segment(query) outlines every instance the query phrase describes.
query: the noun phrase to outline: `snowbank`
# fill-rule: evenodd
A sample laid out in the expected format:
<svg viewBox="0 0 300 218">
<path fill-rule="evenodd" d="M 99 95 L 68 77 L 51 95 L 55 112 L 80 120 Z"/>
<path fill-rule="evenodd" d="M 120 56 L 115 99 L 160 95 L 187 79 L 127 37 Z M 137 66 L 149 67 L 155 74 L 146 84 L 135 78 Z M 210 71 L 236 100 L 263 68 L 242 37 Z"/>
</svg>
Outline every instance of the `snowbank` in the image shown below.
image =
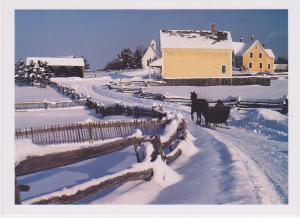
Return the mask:
<svg viewBox="0 0 300 218">
<path fill-rule="evenodd" d="M 255 133 L 264 135 L 271 139 L 282 141 L 288 141 L 288 116 L 282 114 L 276 111 L 269 109 L 260 108 L 256 109 L 252 109 L 247 111 L 243 111 L 231 110 L 231 116 L 229 121 L 229 125 L 236 126 L 240 128 L 244 128 Z"/>
<path fill-rule="evenodd" d="M 23 202 L 25 204 L 31 204 L 34 202 L 47 199 L 54 197 L 68 196 L 76 194 L 78 191 L 83 190 L 87 188 L 101 183 L 109 179 L 126 174 L 132 172 L 137 172 L 149 169 L 153 169 L 153 176 L 151 180 L 163 188 L 171 185 L 178 182 L 182 179 L 182 176 L 178 175 L 173 169 L 166 165 L 166 163 L 162 161 L 160 155 L 154 162 L 150 162 L 151 156 L 152 151 L 153 153 L 153 145 L 150 143 L 143 143 L 146 147 L 145 152 L 146 150 L 146 156 L 145 160 L 141 163 L 133 164 L 131 168 L 121 171 L 112 175 L 103 176 L 103 177 L 91 180 L 87 182 L 74 186 L 70 188 L 65 188 L 59 191 L 54 192 L 49 194 L 34 198 Z"/>
<path fill-rule="evenodd" d="M 173 117 L 173 120 L 168 124 L 167 124 L 161 137 L 161 139 L 160 137 L 162 143 L 164 143 L 168 141 L 176 132 L 179 125 L 181 123 L 183 119 L 183 115 L 179 113 L 177 114 L 176 115 L 175 120 Z M 168 117 L 170 118 L 172 116 L 168 116 L 168 113 L 167 116 Z"/>
</svg>

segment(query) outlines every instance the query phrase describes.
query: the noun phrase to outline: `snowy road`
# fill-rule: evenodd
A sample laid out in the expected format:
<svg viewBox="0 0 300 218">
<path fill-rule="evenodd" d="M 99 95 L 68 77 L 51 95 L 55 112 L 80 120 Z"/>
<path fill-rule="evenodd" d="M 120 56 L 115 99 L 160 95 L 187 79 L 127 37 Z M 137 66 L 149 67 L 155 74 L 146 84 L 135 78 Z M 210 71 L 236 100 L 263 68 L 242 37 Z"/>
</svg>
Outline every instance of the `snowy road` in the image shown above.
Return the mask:
<svg viewBox="0 0 300 218">
<path fill-rule="evenodd" d="M 134 203 L 145 204 L 283 204 L 288 204 L 288 118 L 274 111 L 263 109 L 256 109 L 246 112 L 238 112 L 233 109 L 229 123 L 230 129 L 218 128 L 214 130 L 197 126 L 190 118 L 190 107 L 169 103 L 163 103 L 166 109 L 175 113 L 182 113 L 186 119 L 192 142 L 197 152 L 190 156 L 182 156 L 169 166 L 182 176 L 182 180 L 177 183 L 167 187 L 162 187 L 153 181 L 145 182 L 129 182 L 96 198 L 91 199 L 89 203 L 98 204 L 130 204 Z M 109 103 L 122 102 L 133 105 L 151 106 L 153 103 L 162 104 L 162 102 L 145 99 L 139 99 L 129 94 L 124 94 L 106 89 L 102 86 L 107 82 L 107 78 L 97 78 L 97 81 L 91 79 L 68 81 L 60 81 L 74 88 L 80 93 L 86 94 L 103 103 Z"/>
</svg>

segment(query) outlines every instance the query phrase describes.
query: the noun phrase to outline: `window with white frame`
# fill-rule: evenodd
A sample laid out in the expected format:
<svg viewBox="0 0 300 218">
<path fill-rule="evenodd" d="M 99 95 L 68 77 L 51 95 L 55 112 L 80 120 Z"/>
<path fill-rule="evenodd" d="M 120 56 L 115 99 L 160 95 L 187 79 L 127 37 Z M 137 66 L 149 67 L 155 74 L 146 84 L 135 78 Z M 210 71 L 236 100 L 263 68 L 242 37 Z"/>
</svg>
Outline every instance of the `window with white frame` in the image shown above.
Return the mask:
<svg viewBox="0 0 300 218">
<path fill-rule="evenodd" d="M 226 65 L 222 65 L 222 74 L 225 74 L 226 72 Z"/>
<path fill-rule="evenodd" d="M 250 58 L 253 58 L 253 54 L 254 53 L 250 52 Z"/>
<path fill-rule="evenodd" d="M 262 69 L 263 65 L 262 63 L 259 63 L 259 69 Z"/>
<path fill-rule="evenodd" d="M 268 65 L 268 69 L 270 69 L 271 65 L 269 63 Z"/>
<path fill-rule="evenodd" d="M 262 58 L 262 53 L 259 53 L 259 58 Z"/>
<path fill-rule="evenodd" d="M 249 69 L 252 69 L 252 63 L 250 61 L 249 65 Z"/>
</svg>

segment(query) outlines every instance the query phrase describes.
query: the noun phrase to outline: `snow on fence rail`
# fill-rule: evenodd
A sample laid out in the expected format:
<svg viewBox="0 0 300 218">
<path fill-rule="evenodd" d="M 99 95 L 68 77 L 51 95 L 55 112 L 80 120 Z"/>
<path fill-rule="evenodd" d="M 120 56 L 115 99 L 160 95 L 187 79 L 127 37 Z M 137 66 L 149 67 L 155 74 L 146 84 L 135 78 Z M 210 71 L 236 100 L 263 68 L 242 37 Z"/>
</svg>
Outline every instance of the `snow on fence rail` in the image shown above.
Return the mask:
<svg viewBox="0 0 300 218">
<path fill-rule="evenodd" d="M 15 135 L 16 139 L 28 138 L 32 140 L 33 143 L 41 145 L 57 144 L 68 143 L 79 143 L 87 141 L 91 143 L 94 141 L 104 140 L 119 137 L 126 137 L 132 134 L 136 128 L 140 129 L 144 135 L 155 134 L 160 134 L 164 125 L 164 121 L 157 119 L 145 120 L 147 119 L 134 119 L 136 120 L 124 121 L 108 121 L 104 122 L 72 123 L 65 124 L 59 125 L 53 125 L 37 127 L 24 128 L 16 130 Z"/>
<path fill-rule="evenodd" d="M 150 108 L 138 106 L 128 106 L 123 104 L 115 103 L 117 104 L 107 105 L 101 105 L 97 102 L 92 100 L 93 99 L 88 98 L 87 101 L 87 107 L 90 109 L 95 109 L 96 113 L 100 113 L 104 116 L 115 115 L 127 115 L 137 117 L 149 117 L 158 118 L 160 119 L 166 116 L 166 115 L 165 111 L 164 113 L 161 108 L 155 107 Z"/>
<path fill-rule="evenodd" d="M 232 86 L 239 85 L 255 85 L 270 86 L 270 78 L 268 77 L 251 76 L 247 77 L 242 77 L 222 78 L 214 78 L 184 79 L 165 79 L 166 84 L 164 85 L 169 86 L 209 86 L 230 85 L 234 85 Z"/>
<path fill-rule="evenodd" d="M 100 191 L 121 185 L 129 181 L 143 180 L 148 181 L 154 176 L 158 177 L 162 173 L 158 171 L 163 168 L 167 169 L 161 165 L 167 164 L 175 160 L 182 152 L 181 147 L 187 144 L 183 143 L 187 136 L 187 130 L 185 121 L 182 116 L 178 115 L 171 120 L 167 120 L 166 127 L 162 135 L 148 136 L 143 136 L 139 134 L 133 134 L 132 136 L 103 144 L 90 146 L 67 151 L 55 152 L 48 151 L 46 154 L 27 156 L 15 166 L 16 176 L 25 175 L 75 163 L 107 154 L 118 151 L 127 147 L 134 145 L 138 164 L 134 164 L 132 168 L 124 170 L 114 174 L 91 180 L 82 184 L 76 185 L 68 189 L 65 189 L 25 201 L 24 204 L 68 204 L 77 202 Z M 15 204 L 21 204 L 20 191 L 27 191 L 30 187 L 18 184 L 16 178 L 15 183 Z M 169 154 L 165 148 L 169 148 Z M 28 187 L 25 189 L 21 187 Z M 159 179 L 164 180 L 164 178 Z"/>
<path fill-rule="evenodd" d="M 85 105 L 87 100 L 85 99 L 80 99 L 76 101 L 69 101 L 53 102 L 49 102 L 45 101 L 41 102 L 28 102 L 16 103 L 15 106 L 15 110 L 17 111 L 21 110 L 40 109 L 44 109 L 61 108 L 70 107 L 83 106 Z"/>
</svg>

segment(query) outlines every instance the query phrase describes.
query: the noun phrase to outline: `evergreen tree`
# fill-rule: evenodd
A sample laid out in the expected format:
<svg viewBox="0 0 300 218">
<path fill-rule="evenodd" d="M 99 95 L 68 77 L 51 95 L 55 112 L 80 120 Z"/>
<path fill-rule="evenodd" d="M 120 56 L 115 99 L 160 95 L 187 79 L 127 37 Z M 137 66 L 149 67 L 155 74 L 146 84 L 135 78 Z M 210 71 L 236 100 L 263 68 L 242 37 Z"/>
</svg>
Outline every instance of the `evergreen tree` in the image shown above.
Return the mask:
<svg viewBox="0 0 300 218">
<path fill-rule="evenodd" d="M 121 53 L 118 55 L 118 59 L 120 64 L 120 67 L 122 70 L 127 69 L 134 69 L 135 65 L 135 61 L 134 56 L 130 48 L 124 48 L 126 49 L 122 49 Z"/>
<path fill-rule="evenodd" d="M 135 64 L 136 68 L 134 69 L 141 69 L 142 67 L 142 58 L 145 52 L 145 49 L 142 47 L 137 47 L 134 53 Z"/>
<path fill-rule="evenodd" d="M 85 70 L 89 70 L 90 69 L 90 65 L 85 57 L 82 55 L 82 57 L 84 60 L 84 66 L 85 64 L 84 68 Z"/>
<path fill-rule="evenodd" d="M 46 83 L 48 83 L 47 82 L 51 76 L 51 69 L 46 62 L 39 61 L 36 63 L 31 60 L 26 66 L 23 60 L 19 60 L 15 67 L 15 80 L 27 83 L 29 83 L 33 84 L 33 82 Z"/>
<path fill-rule="evenodd" d="M 142 47 L 137 47 L 134 53 L 132 52 L 130 48 L 126 48 L 122 49 L 121 53 L 116 56 L 118 57 L 105 65 L 104 70 L 116 70 L 141 69 L 142 67 L 142 59 L 144 52 L 145 54 L 145 49 Z"/>
<path fill-rule="evenodd" d="M 21 58 L 15 65 L 15 80 L 18 81 L 23 82 L 25 77 L 25 70 L 26 66 L 24 61 Z"/>
</svg>

